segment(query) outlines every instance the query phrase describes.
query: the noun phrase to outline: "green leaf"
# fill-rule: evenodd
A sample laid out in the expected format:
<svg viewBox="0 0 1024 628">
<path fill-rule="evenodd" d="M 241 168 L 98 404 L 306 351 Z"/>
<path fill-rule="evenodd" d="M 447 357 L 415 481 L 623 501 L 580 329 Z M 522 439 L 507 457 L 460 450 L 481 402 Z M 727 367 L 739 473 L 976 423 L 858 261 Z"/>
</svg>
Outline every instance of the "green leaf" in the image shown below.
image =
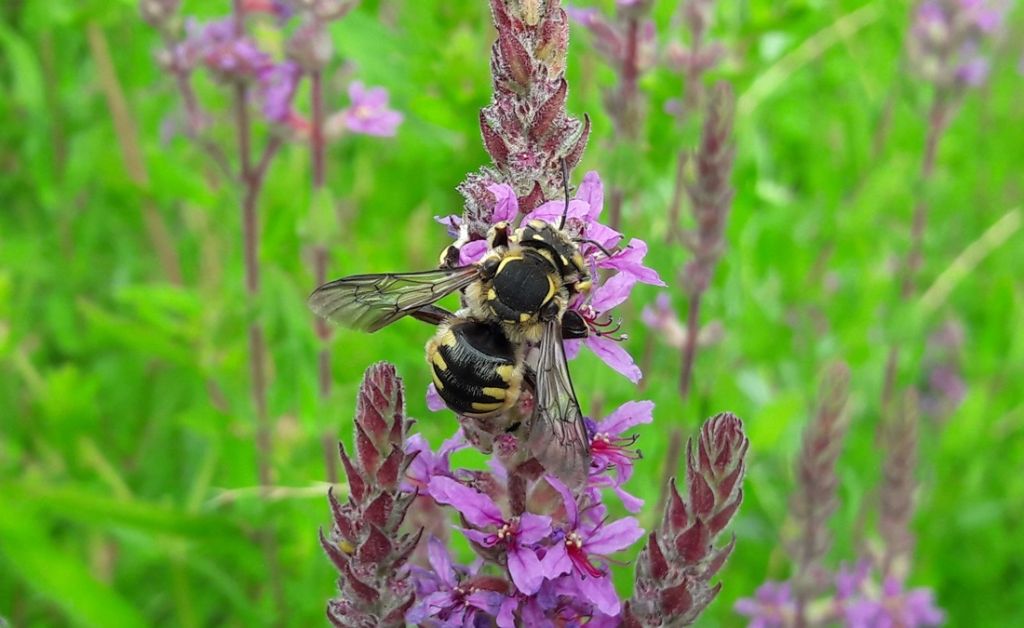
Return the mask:
<svg viewBox="0 0 1024 628">
<path fill-rule="evenodd" d="M 0 495 L 0 508 L 3 512 L 0 522 L 0 557 L 14 576 L 37 595 L 50 601 L 60 609 L 69 623 L 80 626 L 103 628 L 116 626 L 120 628 L 144 627 L 150 625 L 141 612 L 110 587 L 96 579 L 86 563 L 54 542 L 53 538 L 46 534 L 47 523 L 31 510 L 11 501 L 5 490 Z"/>
</svg>

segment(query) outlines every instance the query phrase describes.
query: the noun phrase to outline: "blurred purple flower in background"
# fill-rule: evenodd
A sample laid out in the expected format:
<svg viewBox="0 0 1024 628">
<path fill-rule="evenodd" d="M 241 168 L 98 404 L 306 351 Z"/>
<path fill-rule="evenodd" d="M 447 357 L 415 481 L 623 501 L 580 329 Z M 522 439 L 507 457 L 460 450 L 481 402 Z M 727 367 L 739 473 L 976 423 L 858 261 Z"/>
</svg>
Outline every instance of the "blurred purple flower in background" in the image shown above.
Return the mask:
<svg viewBox="0 0 1024 628">
<path fill-rule="evenodd" d="M 978 87 L 986 81 L 990 68 L 989 42 L 1002 36 L 1005 17 L 1012 3 L 1005 0 L 920 0 L 916 6 L 907 41 L 908 58 L 911 66 L 918 75 L 941 89 L 955 89 L 959 87 Z"/>
<path fill-rule="evenodd" d="M 923 381 L 918 385 L 921 411 L 930 418 L 941 421 L 949 418 L 959 407 L 967 393 L 967 388 L 962 369 L 965 332 L 963 324 L 958 319 L 948 319 L 942 323 L 928 336 L 922 361 Z"/>
<path fill-rule="evenodd" d="M 853 628 L 912 628 L 940 625 L 944 620 L 944 615 L 935 605 L 932 590 L 925 588 L 904 590 L 903 585 L 895 578 L 889 577 L 884 580 L 879 597 L 865 597 L 847 604 L 844 611 L 845 624 Z"/>
<path fill-rule="evenodd" d="M 272 63 L 270 56 L 259 48 L 255 42 L 247 35 L 238 33 L 233 19 L 227 18 L 201 23 L 189 17 L 185 22 L 186 38 L 182 43 L 184 54 L 194 63 L 200 63 L 223 79 L 231 82 L 254 80 Z"/>
<path fill-rule="evenodd" d="M 286 61 L 280 64 L 268 65 L 259 72 L 260 92 L 264 117 L 270 122 L 282 124 L 287 122 L 297 115 L 293 109 L 293 102 L 302 73 L 301 67 L 293 61 Z"/>
<path fill-rule="evenodd" d="M 389 137 L 394 135 L 398 126 L 403 120 L 404 116 L 388 107 L 389 96 L 387 91 L 380 87 L 366 88 L 361 81 L 354 81 L 349 86 L 350 103 L 347 108 L 331 116 L 327 121 L 328 133 L 339 133 L 342 127 L 353 132 L 374 136 Z"/>
<path fill-rule="evenodd" d="M 736 601 L 734 608 L 737 613 L 750 619 L 748 626 L 752 628 L 779 628 L 790 625 L 795 615 L 795 604 L 790 585 L 784 582 L 766 582 L 758 588 L 753 598 L 743 598 Z"/>
</svg>

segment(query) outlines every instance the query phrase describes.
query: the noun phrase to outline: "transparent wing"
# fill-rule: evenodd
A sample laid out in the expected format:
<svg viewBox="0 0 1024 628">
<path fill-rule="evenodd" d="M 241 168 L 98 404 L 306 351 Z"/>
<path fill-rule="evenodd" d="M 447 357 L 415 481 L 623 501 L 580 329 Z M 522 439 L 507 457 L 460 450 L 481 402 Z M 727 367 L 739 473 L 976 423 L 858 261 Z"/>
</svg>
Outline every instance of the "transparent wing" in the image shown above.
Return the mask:
<svg viewBox="0 0 1024 628">
<path fill-rule="evenodd" d="M 571 486 L 581 485 L 586 480 L 590 465 L 589 442 L 581 410 L 571 381 L 563 346 L 560 320 L 547 322 L 539 349 L 540 354 L 536 370 L 535 408 L 529 441 L 532 452 L 545 468 Z"/>
<path fill-rule="evenodd" d="M 309 297 L 308 303 L 314 313 L 341 326 L 370 332 L 374 332 L 409 314 L 469 285 L 481 275 L 477 265 L 458 268 L 406 273 L 370 274 L 345 277 L 320 286 Z"/>
</svg>

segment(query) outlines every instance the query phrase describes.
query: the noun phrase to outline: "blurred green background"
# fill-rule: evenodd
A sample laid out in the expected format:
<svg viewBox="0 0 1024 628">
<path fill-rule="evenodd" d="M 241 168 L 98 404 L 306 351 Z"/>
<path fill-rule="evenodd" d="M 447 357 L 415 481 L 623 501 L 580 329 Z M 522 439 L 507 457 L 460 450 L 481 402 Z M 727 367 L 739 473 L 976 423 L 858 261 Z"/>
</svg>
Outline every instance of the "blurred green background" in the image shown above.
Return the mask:
<svg viewBox="0 0 1024 628">
<path fill-rule="evenodd" d="M 304 300 L 314 283 L 299 230 L 310 205 L 308 154 L 301 144 L 288 145 L 269 173 L 261 208 L 263 297 L 258 309 L 268 335 L 274 493 L 265 500 L 257 488 L 253 414 L 249 398 L 241 233 L 237 197 L 194 143 L 168 130 L 180 116 L 176 92 L 152 59 L 159 40 L 128 0 L 8 0 L 0 9 L 0 616 L 16 626 L 261 625 L 274 622 L 268 572 L 257 538 L 265 528 L 277 535 L 288 625 L 319 625 L 336 576 L 317 543 L 317 527 L 327 524 L 325 439 L 350 439 L 355 389 L 364 367 L 383 358 L 396 362 L 407 384 L 409 412 L 435 446 L 455 428 L 450 414 L 427 412 L 422 351 L 430 329 L 409 320 L 372 336 L 339 331 L 334 342 L 334 397 L 325 405 L 316 396 L 317 346 Z M 642 393 L 587 353 L 571 365 L 584 410 L 646 397 L 656 401 L 655 423 L 638 429 L 644 457 L 629 488 L 654 503 L 668 426 L 681 423 L 689 434 L 710 414 L 729 409 L 744 418 L 752 443 L 745 502 L 735 523 L 738 547 L 721 575 L 725 588 L 700 625 L 740 625 L 731 604 L 766 579 L 788 577 L 780 539 L 802 427 L 814 412 L 821 369 L 839 358 L 851 365 L 851 427 L 839 467 L 841 507 L 833 521 L 835 562 L 852 558 L 869 524 L 881 465 L 876 436 L 887 346 L 895 338 L 905 347 L 898 383 L 911 387 L 926 378 L 922 360 L 928 335 L 950 318 L 966 329 L 960 363 L 968 395 L 946 420 L 922 419 L 914 583 L 933 587 L 952 625 L 1005 626 L 1024 616 L 1024 333 L 1024 236 L 1011 230 L 928 314 L 900 300 L 893 270 L 908 248 L 913 200 L 926 193 L 932 204 L 922 275 L 926 287 L 1024 198 L 1024 108 L 1019 11 L 994 58 L 990 83 L 967 95 L 940 146 L 936 176 L 928 191 L 917 186 L 930 90 L 900 70 L 910 3 L 809 0 L 722 2 L 713 33 L 731 52 L 717 75 L 732 80 L 739 96 L 735 201 L 724 256 L 705 302 L 704 321 L 722 324 L 723 338 L 697 355 L 695 393 L 684 406 L 676 393 L 679 356 L 644 330 L 638 313 L 658 292 L 641 286 L 623 310 L 629 349 L 647 369 Z M 476 116 L 491 94 L 486 60 L 492 34 L 483 0 L 368 0 L 331 31 L 347 76 L 386 87 L 406 120 L 393 140 L 351 136 L 328 151 L 328 180 L 346 223 L 331 251 L 330 275 L 430 267 L 446 239 L 431 217 L 461 210 L 455 184 L 485 161 Z M 592 115 L 595 131 L 576 180 L 589 168 L 629 186 L 623 231 L 651 243 L 649 261 L 669 283 L 673 304 L 685 315 L 685 299 L 675 279 L 689 254 L 665 242 L 676 152 L 694 145 L 693 129 L 679 130 L 661 107 L 681 92 L 681 78 L 657 69 L 640 84 L 649 103 L 644 146 L 615 150 L 600 93 L 615 80 L 576 27 L 570 55 L 570 111 Z M 180 263 L 181 283 L 170 282 L 152 247 L 146 212 L 163 220 Z M 229 145 L 228 101 L 205 81 L 199 91 Z M 674 2 L 657 2 L 655 15 L 668 42 Z M 216 16 L 229 4 L 193 1 L 184 12 Z M 345 104 L 342 75 L 327 85 L 332 109 Z M 112 108 L 102 81 L 113 75 L 125 101 Z M 99 51 L 106 42 L 114 65 L 107 67 Z"/>
</svg>

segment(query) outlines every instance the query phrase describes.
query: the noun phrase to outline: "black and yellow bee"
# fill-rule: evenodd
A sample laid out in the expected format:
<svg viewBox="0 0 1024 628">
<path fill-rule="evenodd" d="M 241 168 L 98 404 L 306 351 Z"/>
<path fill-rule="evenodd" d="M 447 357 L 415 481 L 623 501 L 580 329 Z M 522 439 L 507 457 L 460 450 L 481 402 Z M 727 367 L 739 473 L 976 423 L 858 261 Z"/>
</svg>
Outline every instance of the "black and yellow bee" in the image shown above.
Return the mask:
<svg viewBox="0 0 1024 628">
<path fill-rule="evenodd" d="M 353 275 L 317 287 L 308 300 L 314 313 L 345 327 L 374 332 L 407 315 L 440 326 L 425 348 L 435 387 L 446 404 L 457 413 L 480 418 L 499 414 L 515 406 L 525 384 L 535 396 L 528 440 L 531 452 L 549 471 L 575 483 L 584 480 L 589 466 L 589 441 L 566 361 L 562 338 L 584 338 L 588 332 L 582 317 L 567 308 L 572 298 L 591 289 L 591 276 L 578 245 L 560 228 L 541 220 L 531 220 L 513 231 L 508 223 L 499 223 L 488 231 L 488 251 L 478 263 L 458 266 L 459 250 L 451 246 L 442 253 L 440 269 L 420 272 Z M 434 305 L 439 299 L 461 290 L 463 307 L 454 314 Z M 527 366 L 528 352 L 537 350 L 535 367 Z"/>
</svg>

